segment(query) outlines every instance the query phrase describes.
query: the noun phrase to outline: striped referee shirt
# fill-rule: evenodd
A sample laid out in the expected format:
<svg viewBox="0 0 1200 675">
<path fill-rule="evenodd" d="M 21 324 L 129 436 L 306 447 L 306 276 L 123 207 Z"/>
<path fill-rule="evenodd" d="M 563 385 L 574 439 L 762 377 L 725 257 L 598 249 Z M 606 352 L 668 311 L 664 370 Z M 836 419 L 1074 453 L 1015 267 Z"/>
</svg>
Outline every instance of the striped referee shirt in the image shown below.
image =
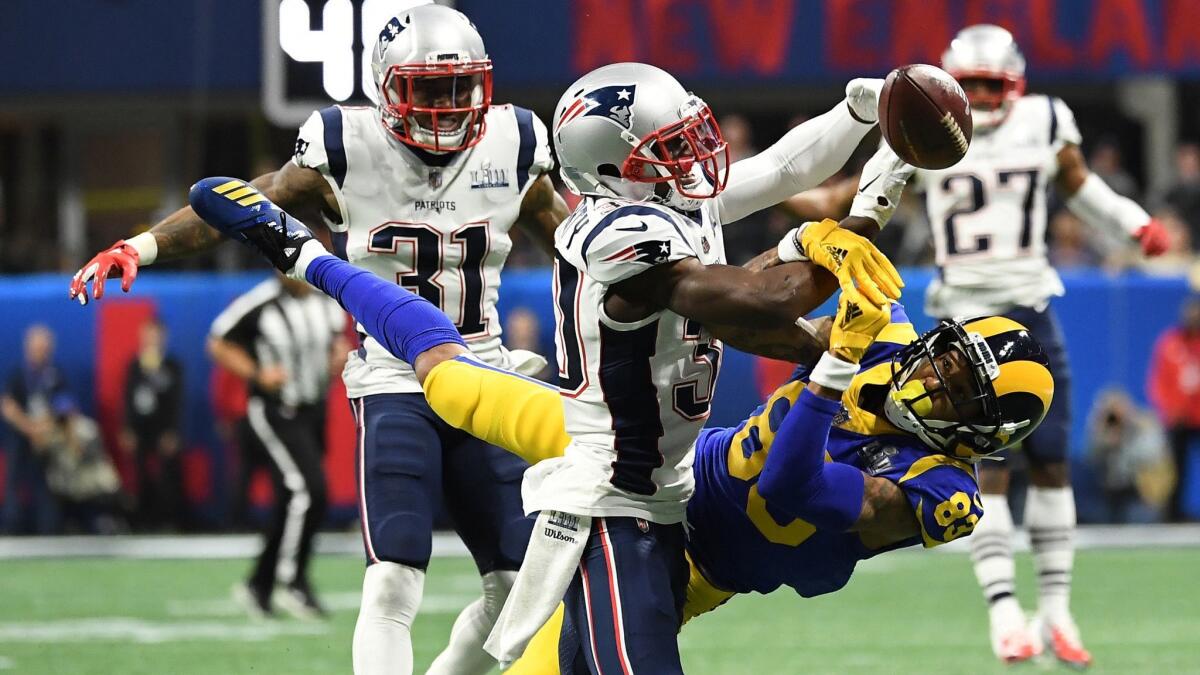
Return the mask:
<svg viewBox="0 0 1200 675">
<path fill-rule="evenodd" d="M 345 312 L 331 299 L 316 290 L 300 298 L 288 293 L 277 277 L 271 277 L 235 299 L 212 323 L 209 336 L 230 341 L 244 348 L 261 368 L 278 365 L 287 373 L 287 380 L 277 394 L 269 394 L 258 389 L 257 384 L 251 383 L 251 394 L 277 400 L 283 405 L 296 406 L 318 403 L 325 399 L 329 381 L 329 368 L 332 344 L 345 325 Z"/>
</svg>

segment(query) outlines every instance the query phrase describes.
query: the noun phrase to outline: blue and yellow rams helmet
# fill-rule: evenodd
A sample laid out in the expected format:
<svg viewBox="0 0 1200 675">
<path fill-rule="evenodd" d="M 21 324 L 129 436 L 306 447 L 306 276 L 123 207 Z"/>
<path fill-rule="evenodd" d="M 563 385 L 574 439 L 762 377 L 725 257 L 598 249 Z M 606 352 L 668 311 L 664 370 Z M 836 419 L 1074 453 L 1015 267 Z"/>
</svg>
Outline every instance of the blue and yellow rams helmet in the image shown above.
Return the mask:
<svg viewBox="0 0 1200 675">
<path fill-rule="evenodd" d="M 988 456 L 1022 441 L 1041 423 L 1050 407 L 1054 391 L 1054 382 L 1044 350 L 1023 325 L 1005 317 L 991 316 L 963 321 L 944 321 L 899 352 L 893 360 L 890 394 L 885 401 L 885 413 L 890 422 L 917 436 L 934 450 L 972 461 Z M 934 395 L 948 396 L 954 411 L 953 419 L 932 418 Z M 931 366 L 940 384 L 935 391 L 926 391 L 924 384 L 913 379 L 913 374 L 926 365 Z M 946 363 L 965 363 L 965 368 L 946 371 Z M 956 351 L 959 355 L 948 361 L 944 357 Z"/>
</svg>

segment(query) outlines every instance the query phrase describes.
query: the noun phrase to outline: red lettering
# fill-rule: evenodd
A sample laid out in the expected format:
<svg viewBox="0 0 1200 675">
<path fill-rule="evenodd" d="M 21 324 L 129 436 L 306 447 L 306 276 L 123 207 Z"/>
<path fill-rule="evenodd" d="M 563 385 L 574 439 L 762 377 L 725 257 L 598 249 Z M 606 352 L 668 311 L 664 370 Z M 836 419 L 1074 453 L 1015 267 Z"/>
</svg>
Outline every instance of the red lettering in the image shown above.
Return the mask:
<svg viewBox="0 0 1200 675">
<path fill-rule="evenodd" d="M 1088 48 L 1089 57 L 1094 67 L 1100 67 L 1114 52 L 1123 51 L 1139 66 L 1146 67 L 1151 61 L 1150 36 L 1142 0 L 1098 0 L 1095 5 Z"/>
<path fill-rule="evenodd" d="M 826 41 L 826 63 L 837 70 L 861 71 L 875 71 L 886 58 L 876 49 L 872 49 L 874 41 L 870 39 L 872 31 L 871 18 L 878 7 L 878 3 L 869 3 L 862 0 L 825 0 L 825 14 L 827 22 Z"/>
<path fill-rule="evenodd" d="M 710 23 L 716 44 L 718 57 L 722 69 L 732 71 L 749 70 L 762 75 L 774 75 L 781 72 L 790 41 L 794 10 L 794 0 L 709 0 Z"/>
<path fill-rule="evenodd" d="M 1029 54 L 1039 65 L 1052 68 L 1061 68 L 1069 66 L 1074 62 L 1076 53 L 1071 44 L 1055 33 L 1056 9 L 1056 0 L 1030 0 L 1029 10 L 1031 46 Z"/>
<path fill-rule="evenodd" d="M 938 64 L 942 53 L 947 47 L 952 37 L 947 0 L 899 0 L 895 3 L 890 32 L 892 36 L 891 53 L 891 63 L 897 66 L 910 63 L 921 63 Z"/>
<path fill-rule="evenodd" d="M 1164 24 L 1165 28 L 1164 43 L 1165 60 L 1172 67 L 1193 66 L 1200 62 L 1200 40 L 1196 40 L 1195 27 L 1200 25 L 1200 4 L 1192 0 L 1167 0 L 1164 7 Z"/>
<path fill-rule="evenodd" d="M 630 27 L 637 25 L 633 10 L 634 0 L 577 0 L 571 4 L 574 44 L 572 63 L 576 71 L 581 73 L 609 63 L 634 61 L 638 60 L 636 36 Z"/>
<path fill-rule="evenodd" d="M 647 59 L 649 63 L 660 67 L 678 76 L 693 71 L 697 65 L 698 59 L 692 45 L 687 44 L 689 40 L 695 41 L 695 33 L 691 28 L 691 20 L 695 12 L 683 6 L 680 0 L 642 0 L 646 29 L 645 40 L 648 45 Z"/>
</svg>

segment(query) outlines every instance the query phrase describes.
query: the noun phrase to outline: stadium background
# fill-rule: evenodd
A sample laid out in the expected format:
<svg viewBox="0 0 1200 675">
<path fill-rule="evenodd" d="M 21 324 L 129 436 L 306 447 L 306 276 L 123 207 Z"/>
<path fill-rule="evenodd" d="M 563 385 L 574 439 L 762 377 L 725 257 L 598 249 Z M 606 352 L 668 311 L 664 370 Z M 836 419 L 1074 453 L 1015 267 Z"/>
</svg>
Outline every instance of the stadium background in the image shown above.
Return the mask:
<svg viewBox="0 0 1200 675">
<path fill-rule="evenodd" d="M 200 258 L 143 269 L 131 295 L 123 296 L 110 284 L 108 298 L 84 309 L 66 301 L 67 277 L 98 248 L 136 233 L 184 203 L 189 182 L 204 175 L 254 176 L 277 167 L 290 156 L 296 127 L 310 111 L 335 100 L 363 104 L 361 54 L 378 30 L 363 28 L 401 3 L 388 0 L 286 0 L 309 11 L 308 26 L 280 24 L 279 0 L 103 0 L 6 0 L 0 14 L 0 132 L 0 374 L 18 366 L 24 330 L 44 322 L 58 335 L 57 359 L 83 409 L 99 419 L 110 447 L 115 446 L 125 369 L 141 322 L 157 314 L 169 327 L 171 352 L 183 361 L 186 383 L 184 424 L 186 488 L 198 529 L 227 528 L 232 488 L 226 478 L 233 452 L 215 431 L 214 420 L 236 414 L 237 387 L 212 369 L 202 347 L 210 321 L 228 301 L 268 274 L 256 259 L 230 244 Z M 900 63 L 936 61 L 958 27 L 987 20 L 1010 28 L 1029 59 L 1029 90 L 1063 97 L 1076 113 L 1089 158 L 1103 146 L 1117 150 L 1120 167 L 1152 210 L 1176 182 L 1177 148 L 1200 139 L 1200 1 L 1173 0 L 457 0 L 484 37 L 495 66 L 496 100 L 528 105 L 546 120 L 563 86 L 580 73 L 609 61 L 638 60 L 663 65 L 710 102 L 719 116 L 738 114 L 753 137 L 746 147 L 765 147 L 793 122 L 835 103 L 848 77 L 883 75 Z M 1097 263 L 1066 270 L 1067 297 L 1056 303 L 1064 325 L 1075 377 L 1072 453 L 1082 520 L 1103 519 L 1100 493 L 1084 451 L 1086 414 L 1103 388 L 1119 385 L 1145 406 L 1147 365 L 1155 338 L 1174 323 L 1195 268 L 1186 245 L 1168 264 L 1141 269 L 1110 242 L 1099 242 Z M 503 281 L 501 312 L 525 307 L 534 312 L 543 353 L 553 354 L 548 274 L 538 253 L 519 245 Z M 728 351 L 711 422 L 726 425 L 745 416 L 780 368 Z M 334 386 L 329 437 L 330 528 L 352 525 L 355 513 L 348 411 Z M 932 271 L 925 248 L 893 233 L 928 227 L 917 214 L 902 212 L 883 245 L 905 265 L 906 303 L 918 311 Z M 741 250 L 770 245 L 784 223 L 765 218 L 728 228 L 757 228 L 752 235 L 736 232 Z M 1200 516 L 1200 467 L 1195 467 L 1187 494 L 1192 516 Z M 14 587 L 0 587 L 0 604 L 20 597 Z M 876 138 L 868 136 L 855 161 L 862 162 Z M 260 504 L 268 487 L 262 478 L 253 488 Z M 919 329 L 932 322 L 915 310 Z M 973 609 L 972 588 L 961 604 Z M 127 481 L 127 461 L 116 458 Z"/>
</svg>

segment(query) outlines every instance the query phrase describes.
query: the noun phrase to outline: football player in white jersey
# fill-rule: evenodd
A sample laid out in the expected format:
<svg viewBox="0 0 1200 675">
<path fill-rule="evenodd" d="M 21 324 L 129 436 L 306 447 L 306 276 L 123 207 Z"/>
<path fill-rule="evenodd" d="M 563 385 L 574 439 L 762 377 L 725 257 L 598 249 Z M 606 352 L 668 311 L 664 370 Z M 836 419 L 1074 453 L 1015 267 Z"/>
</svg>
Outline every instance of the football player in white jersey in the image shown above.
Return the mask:
<svg viewBox="0 0 1200 675">
<path fill-rule="evenodd" d="M 624 63 L 602 67 L 578 79 L 560 99 L 553 120 L 553 136 L 566 184 L 585 198 L 557 232 L 554 277 L 560 391 L 570 443 L 564 457 L 542 462 L 526 473 L 523 493 L 527 512 L 541 511 L 524 565 L 487 648 L 504 663 L 519 656 L 527 640 L 565 597 L 566 613 L 560 652 L 563 673 L 682 672 L 676 638 L 688 576 L 682 520 L 693 486 L 691 463 L 696 436 L 707 416 L 721 358 L 721 337 L 726 326 L 753 327 L 793 344 L 811 340 L 796 321 L 829 294 L 812 279 L 823 272 L 810 266 L 785 265 L 758 272 L 725 265 L 721 223 L 738 219 L 817 184 L 839 169 L 876 120 L 879 80 L 856 80 L 847 88 L 848 98 L 830 111 L 793 130 L 765 152 L 729 167 L 724 140 L 708 107 L 665 72 L 648 64 Z M 828 222 L 810 224 L 798 246 L 818 263 L 840 274 L 844 289 L 879 305 L 899 295 L 900 277 L 867 240 Z"/>
<path fill-rule="evenodd" d="M 1068 608 L 1076 521 L 1067 458 L 1070 419 L 1069 370 L 1059 326 L 1051 307 L 1051 298 L 1064 294 L 1063 284 L 1046 257 L 1046 189 L 1053 184 L 1071 211 L 1095 226 L 1118 232 L 1139 242 L 1145 255 L 1157 255 L 1165 249 L 1165 231 L 1138 204 L 1113 192 L 1097 175 L 1089 172 L 1079 147 L 1081 137 L 1070 110 L 1059 98 L 1025 94 L 1025 61 L 1008 30 L 992 25 L 975 25 L 960 31 L 942 57 L 942 67 L 957 78 L 970 100 L 975 132 L 969 151 L 959 163 L 944 170 L 916 170 L 916 183 L 924 192 L 940 272 L 927 291 L 926 311 L 933 316 L 947 318 L 997 314 L 1007 316 L 1028 327 L 1047 352 L 1059 393 L 1043 424 L 1022 444 L 1030 463 L 1030 484 L 1025 511 L 1039 583 L 1038 611 L 1029 625 L 1016 597 L 1012 547 L 1013 525 L 1007 501 L 1008 471 L 1004 463 L 985 462 L 980 465 L 980 482 L 986 515 L 970 538 L 975 571 L 989 606 L 992 647 L 998 658 L 1008 662 L 1030 659 L 1047 646 L 1062 662 L 1084 668 L 1092 662 Z"/>
<path fill-rule="evenodd" d="M 530 111 L 509 105 L 491 105 L 492 67 L 479 34 L 463 14 L 442 6 L 426 4 L 393 17 L 381 33 L 371 61 L 380 96 L 377 108 L 331 107 L 315 112 L 300 130 L 292 161 L 252 182 L 268 198 L 313 223 L 324 223 L 351 262 L 428 299 L 453 320 L 472 351 L 484 362 L 520 370 L 524 364 L 538 371 L 545 362 L 533 354 L 515 355 L 502 347 L 496 306 L 501 268 L 511 248 L 509 230 L 516 224 L 549 253 L 554 229 L 569 212 L 545 173 L 553 166 L 545 127 Z M 433 673 L 485 672 L 495 663 L 481 648 L 522 560 L 532 521 L 521 512 L 520 480 L 525 464 L 441 422 L 427 406 L 412 370 L 360 331 L 361 347 L 349 357 L 343 376 L 357 421 L 359 504 L 367 561 L 362 602 L 354 640 L 354 670 L 358 673 L 408 673 L 412 668 L 410 627 L 419 606 L 431 544 L 432 518 L 442 497 L 483 578 L 483 596 L 464 610 L 454 625 L 449 646 L 430 668 Z M 71 295 L 86 303 L 89 279 L 97 300 L 112 269 L 121 270 L 123 290 L 129 290 L 139 265 L 195 253 L 215 245 L 221 239 L 186 207 L 145 233 L 114 245 L 84 266 L 72 282 Z M 258 589 L 265 607 L 272 589 Z M 262 198 L 248 190 L 242 199 Z"/>
</svg>

